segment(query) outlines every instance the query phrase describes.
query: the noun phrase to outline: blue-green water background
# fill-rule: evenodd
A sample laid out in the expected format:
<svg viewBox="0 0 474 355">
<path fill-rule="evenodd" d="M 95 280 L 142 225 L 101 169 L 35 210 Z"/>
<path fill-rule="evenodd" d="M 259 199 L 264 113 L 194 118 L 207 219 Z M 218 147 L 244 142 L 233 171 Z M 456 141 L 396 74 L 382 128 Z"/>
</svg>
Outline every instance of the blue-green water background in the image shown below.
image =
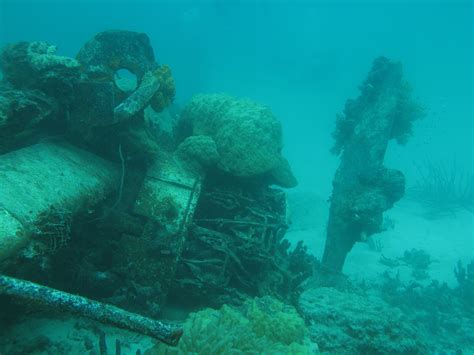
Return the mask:
<svg viewBox="0 0 474 355">
<path fill-rule="evenodd" d="M 283 123 L 286 155 L 290 161 L 303 189 L 313 190 L 326 196 L 330 193 L 332 176 L 338 160 L 328 152 L 336 113 L 342 111 L 346 98 L 357 96 L 357 88 L 367 73 L 374 58 L 380 54 L 403 62 L 406 77 L 413 87 L 415 94 L 428 109 L 428 116 L 415 126 L 414 136 L 406 147 L 390 146 L 387 157 L 387 166 L 400 168 L 406 173 L 409 185 L 416 183 L 416 173 L 413 163 L 425 160 L 456 160 L 472 172 L 473 158 L 473 54 L 473 6 L 471 1 L 292 1 L 288 0 L 236 1 L 215 0 L 203 1 L 48 1 L 0 0 L 0 44 L 22 40 L 44 40 L 58 45 L 60 54 L 74 56 L 85 41 L 98 32 L 108 29 L 125 29 L 148 33 L 155 51 L 157 62 L 171 65 L 177 88 L 177 102 L 183 104 L 196 92 L 224 92 L 238 96 L 246 96 L 270 106 Z"/>
</svg>

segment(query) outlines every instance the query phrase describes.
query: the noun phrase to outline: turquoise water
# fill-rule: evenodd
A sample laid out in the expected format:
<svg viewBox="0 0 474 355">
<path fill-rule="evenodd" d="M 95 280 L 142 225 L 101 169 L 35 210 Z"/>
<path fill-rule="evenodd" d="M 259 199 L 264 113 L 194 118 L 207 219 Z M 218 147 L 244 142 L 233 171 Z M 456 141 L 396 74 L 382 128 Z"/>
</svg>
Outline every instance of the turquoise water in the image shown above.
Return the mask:
<svg viewBox="0 0 474 355">
<path fill-rule="evenodd" d="M 263 305 L 252 298 L 270 296 L 296 308 L 261 321 L 266 324 L 287 323 L 306 335 L 286 343 L 279 336 L 286 331 L 266 325 L 261 340 L 242 353 L 313 353 L 317 351 L 332 353 L 473 353 L 474 242 L 473 9 L 472 1 L 424 0 L 338 1 L 300 0 L 90 1 L 0 0 L 0 47 L 23 41 L 44 41 L 57 46 L 57 55 L 73 58 L 98 33 L 113 29 L 147 34 L 159 69 L 169 65 L 177 93 L 158 116 L 138 111 L 137 125 L 115 124 L 90 131 L 67 121 L 84 100 L 74 101 L 65 88 L 39 89 L 60 103 L 56 118 L 32 128 L 33 136 L 8 133 L 12 126 L 0 124 L 0 167 L 6 177 L 17 159 L 11 155 L 35 144 L 59 140 L 103 158 L 104 186 L 92 193 L 102 196 L 88 206 L 65 212 L 56 206 L 48 225 L 62 223 L 70 234 L 39 258 L 12 253 L 0 272 L 119 306 L 140 314 L 182 325 L 189 313 L 208 307 L 219 309 L 224 304 L 244 310 L 237 317 L 254 318 L 258 310 L 281 307 L 269 301 Z M 338 199 L 332 183 L 342 157 L 331 153 L 337 114 L 344 111 L 346 100 L 358 98 L 376 58 L 382 56 L 403 66 L 403 79 L 411 85 L 411 98 L 425 113 L 413 122 L 412 133 L 405 145 L 389 140 L 382 166 L 403 172 L 406 187 L 403 197 L 387 208 L 375 234 L 363 229 L 340 270 L 328 270 L 323 258 L 331 203 Z M 25 307 L 10 297 L 1 298 L 3 337 L 0 353 L 42 353 L 91 353 L 98 350 L 96 326 L 85 321 L 74 342 L 57 329 L 78 321 L 64 312 L 57 319 L 41 312 L 32 316 Z M 142 188 L 150 175 L 163 174 L 164 167 L 150 168 L 167 154 L 182 158 L 184 154 L 193 161 L 191 178 L 199 177 L 200 196 L 194 189 L 189 204 L 179 202 L 176 194 L 155 201 L 156 226 L 150 226 L 148 216 L 140 209 L 152 193 Z M 239 222 L 257 221 L 266 212 L 265 222 L 285 225 L 284 232 L 292 247 L 284 252 L 277 251 L 281 241 L 255 230 L 232 227 L 227 232 L 250 242 L 244 252 L 219 248 L 216 235 L 205 242 L 196 226 L 216 231 L 224 219 Z M 160 275 L 174 249 L 165 247 L 168 235 L 181 235 L 173 221 L 191 210 L 196 213 L 181 223 L 190 223 L 191 236 L 176 253 L 179 276 Z M 151 338 L 134 338 L 113 328 L 104 328 L 112 349 L 114 336 L 123 340 L 124 353 L 151 348 Z M 270 168 L 261 167 L 277 156 L 286 158 L 299 185 L 288 188 Z M 89 181 L 73 171 L 78 166 L 89 166 L 81 160 L 57 185 L 86 186 Z M 235 137 L 219 140 L 219 118 L 211 130 L 203 117 L 222 117 Z M 6 203 L 14 188 L 5 184 L 0 206 L 26 226 L 34 222 L 20 218 Z M 202 338 L 212 347 L 198 348 L 197 353 L 232 353 L 231 339 L 219 351 L 214 339 Z M 261 113 L 264 105 L 281 124 L 282 137 L 268 134 L 274 121 Z M 243 127 L 261 121 L 261 133 L 249 138 Z M 358 222 L 345 215 L 341 223 L 349 223 L 349 234 L 358 234 Z M 203 276 L 195 268 L 194 260 L 213 263 Z M 25 170 L 33 179 L 57 181 L 47 175 L 37 175 L 31 166 Z M 271 197 L 260 195 L 272 184 L 283 186 Z M 53 171 L 63 169 L 46 158 L 38 163 Z M 94 81 L 79 57 L 82 73 L 81 81 Z M 212 140 L 189 141 L 187 146 L 181 143 L 191 136 L 211 136 Z M 292 285 L 293 277 L 308 272 L 306 283 Z M 219 334 L 217 327 L 196 328 L 195 332 Z M 18 307 L 18 318 L 6 312 L 12 302 Z M 307 252 L 292 251 L 300 240 L 308 247 Z M 6 98 L 11 83 L 0 86 L 0 95 Z M 265 239 L 263 245 L 251 243 L 256 234 Z M 286 272 L 262 261 L 274 259 Z M 225 254 L 236 263 L 229 266 L 220 259 Z M 30 341 L 18 340 L 21 332 L 30 334 Z M 337 309 L 339 322 L 332 319 L 329 310 Z M 240 324 L 228 314 L 223 323 Z M 188 133 L 186 122 L 194 122 L 194 133 Z M 144 274 L 160 274 L 155 283 Z M 32 329 L 25 326 L 25 320 L 39 324 Z M 6 117 L 15 111 L 0 108 Z M 176 128 L 165 134 L 164 124 Z M 278 201 L 284 193 L 289 205 Z M 206 310 L 208 319 L 219 317 Z M 277 152 L 265 156 L 266 148 Z M 366 324 L 359 314 L 368 314 Z M 196 95 L 226 94 L 218 97 Z M 242 334 L 250 330 L 237 327 Z M 14 90 L 29 90 L 25 85 Z M 360 145 L 345 145 L 357 150 Z M 179 274 L 182 267 L 189 273 Z"/>
<path fill-rule="evenodd" d="M 194 94 L 204 92 L 224 92 L 238 96 L 248 96 L 271 107 L 285 126 L 285 148 L 291 156 L 302 183 L 311 188 L 319 166 L 334 166 L 334 161 L 326 154 L 331 139 L 327 132 L 332 129 L 335 113 L 341 111 L 344 100 L 357 94 L 357 86 L 365 76 L 373 59 L 380 54 L 403 62 L 406 75 L 415 88 L 415 92 L 430 110 L 430 115 L 407 149 L 403 149 L 404 161 L 410 163 L 412 155 L 428 155 L 435 154 L 449 160 L 455 154 L 461 162 L 472 163 L 472 4 L 468 1 L 338 1 L 334 2 L 324 1 L 167 1 L 148 2 L 106 1 L 102 2 L 80 1 L 3 1 L 2 6 L 2 30 L 0 39 L 3 43 L 21 40 L 45 40 L 57 45 L 61 54 L 74 56 L 82 44 L 96 33 L 108 29 L 125 29 L 148 33 L 158 61 L 172 67 L 177 86 L 177 100 L 184 103 Z M 324 192 L 329 193 L 332 173 L 325 175 Z M 447 143 L 452 149 L 443 149 Z M 303 134 L 304 144 L 299 138 Z"/>
</svg>

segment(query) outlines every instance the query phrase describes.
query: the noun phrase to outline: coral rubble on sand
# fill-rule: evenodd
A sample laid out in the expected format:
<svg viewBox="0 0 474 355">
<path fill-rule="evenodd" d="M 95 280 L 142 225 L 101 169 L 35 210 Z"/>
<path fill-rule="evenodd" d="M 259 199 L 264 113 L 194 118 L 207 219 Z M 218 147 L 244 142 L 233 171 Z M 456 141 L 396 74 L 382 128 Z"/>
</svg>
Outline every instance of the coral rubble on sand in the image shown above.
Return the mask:
<svg viewBox="0 0 474 355">
<path fill-rule="evenodd" d="M 417 331 L 416 327 L 412 325 L 399 309 L 391 307 L 379 298 L 373 296 L 369 297 L 364 297 L 351 292 L 343 292 L 329 287 L 320 287 L 306 290 L 301 294 L 298 306 L 302 315 L 310 323 L 310 336 L 319 346 L 322 351 L 326 351 L 330 353 L 375 354 L 383 353 L 396 354 L 422 354 L 427 351 L 423 338 Z"/>
</svg>

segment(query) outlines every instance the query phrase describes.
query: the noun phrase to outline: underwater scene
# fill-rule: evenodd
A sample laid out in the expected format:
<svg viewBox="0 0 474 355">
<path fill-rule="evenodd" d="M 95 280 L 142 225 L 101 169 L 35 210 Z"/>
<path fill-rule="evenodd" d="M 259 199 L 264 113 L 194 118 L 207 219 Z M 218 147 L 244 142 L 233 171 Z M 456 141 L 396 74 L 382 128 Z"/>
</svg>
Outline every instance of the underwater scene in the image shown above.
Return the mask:
<svg viewBox="0 0 474 355">
<path fill-rule="evenodd" d="M 132 355 L 185 354 L 439 354 L 474 355 L 474 247 L 473 2 L 465 0 L 0 0 L 0 355 L 42 354 Z"/>
</svg>

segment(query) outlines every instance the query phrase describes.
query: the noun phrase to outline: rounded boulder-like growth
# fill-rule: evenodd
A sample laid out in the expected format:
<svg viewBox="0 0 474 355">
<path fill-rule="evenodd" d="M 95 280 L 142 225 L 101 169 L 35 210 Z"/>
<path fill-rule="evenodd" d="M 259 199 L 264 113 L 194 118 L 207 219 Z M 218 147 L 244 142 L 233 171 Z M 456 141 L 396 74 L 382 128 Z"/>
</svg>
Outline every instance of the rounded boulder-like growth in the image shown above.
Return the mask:
<svg viewBox="0 0 474 355">
<path fill-rule="evenodd" d="M 254 176 L 270 172 L 278 168 L 282 161 L 281 153 L 282 145 L 282 133 L 281 124 L 268 107 L 259 104 L 246 99 L 238 99 L 225 95 L 197 95 L 190 102 L 183 111 L 182 117 L 191 134 L 211 137 L 215 142 L 219 157 L 218 168 L 235 176 L 244 177 Z"/>
</svg>

